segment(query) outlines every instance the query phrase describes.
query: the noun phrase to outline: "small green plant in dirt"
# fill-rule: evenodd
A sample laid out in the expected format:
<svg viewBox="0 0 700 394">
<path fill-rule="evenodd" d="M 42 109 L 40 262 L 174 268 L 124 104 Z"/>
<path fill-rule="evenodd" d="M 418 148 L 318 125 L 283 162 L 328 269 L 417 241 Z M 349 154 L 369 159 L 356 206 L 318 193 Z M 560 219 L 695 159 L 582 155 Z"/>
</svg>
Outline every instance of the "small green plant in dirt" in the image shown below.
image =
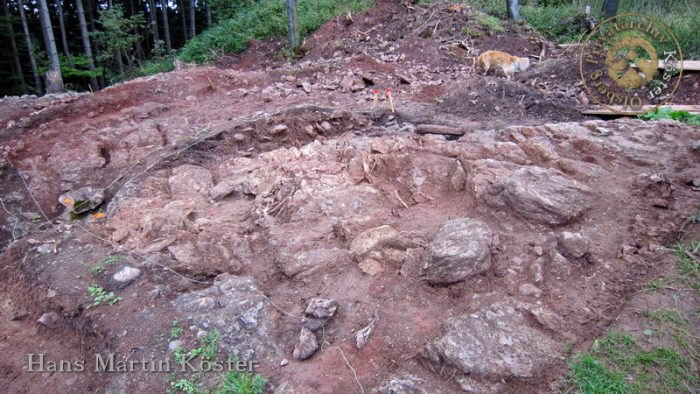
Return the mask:
<svg viewBox="0 0 700 394">
<path fill-rule="evenodd" d="M 187 394 L 196 394 L 198 390 L 195 383 L 193 379 L 180 378 L 182 379 L 173 380 L 170 384 L 170 390 L 167 391 L 170 393 L 174 393 L 183 392 Z"/>
<path fill-rule="evenodd" d="M 126 256 L 120 255 L 114 255 L 107 258 L 103 261 L 104 264 L 109 265 L 113 265 L 122 260 L 126 259 Z"/>
<path fill-rule="evenodd" d="M 92 266 L 89 270 L 91 274 L 91 275 L 96 277 L 99 276 L 104 273 L 105 269 L 104 267 L 98 266 Z"/>
<path fill-rule="evenodd" d="M 264 390 L 267 380 L 264 376 L 247 372 L 231 371 L 224 375 L 222 381 L 217 388 L 210 392 L 212 394 L 262 394 Z M 232 363 L 234 364 L 238 362 L 237 358 L 232 356 Z"/>
<path fill-rule="evenodd" d="M 645 285 L 644 290 L 652 292 L 656 292 L 667 287 L 669 284 L 668 278 L 660 277 L 652 280 Z"/>
<path fill-rule="evenodd" d="M 261 375 L 243 371 L 237 371 L 233 370 L 221 375 L 221 381 L 215 388 L 208 390 L 201 390 L 197 388 L 197 381 L 205 375 L 205 372 L 200 372 L 179 378 L 174 374 L 169 375 L 167 381 L 169 385 L 168 393 L 173 393 L 182 392 L 189 393 L 195 393 L 199 392 L 211 394 L 262 394 L 267 383 L 267 379 Z M 175 364 L 182 365 L 199 356 L 202 360 L 213 360 L 218 352 L 219 348 L 220 334 L 216 331 L 212 331 L 207 335 L 199 339 L 199 346 L 193 350 L 189 351 L 179 348 L 174 351 Z M 238 365 L 238 358 L 235 356 L 230 356 L 228 365 Z M 179 322 L 175 319 L 173 326 L 179 326 Z"/>
<path fill-rule="evenodd" d="M 88 287 L 88 294 L 92 299 L 94 303 L 90 306 L 97 306 L 103 304 L 113 305 L 122 300 L 122 297 L 118 296 L 113 292 L 106 292 L 102 287 L 97 284 L 93 284 Z"/>
<path fill-rule="evenodd" d="M 193 349 L 188 352 L 181 348 L 176 348 L 174 352 L 175 364 L 182 365 L 196 357 L 200 356 L 202 360 L 212 360 L 218 351 L 220 336 L 218 331 L 215 330 L 210 332 L 205 336 L 199 339 L 199 347 Z"/>
<path fill-rule="evenodd" d="M 671 119 L 694 126 L 700 126 L 700 115 L 692 114 L 686 111 L 673 111 L 671 107 L 662 107 L 638 116 L 640 118 L 646 120 L 654 120 L 656 121 L 666 119 Z"/>
<path fill-rule="evenodd" d="M 184 329 L 184 328 L 180 323 L 178 319 L 174 319 L 172 323 L 171 331 L 170 334 L 171 340 L 174 340 L 178 338 L 183 333 Z"/>
<path fill-rule="evenodd" d="M 604 337 L 596 340 L 589 352 L 575 354 L 571 360 L 571 370 L 565 379 L 565 386 L 583 394 L 608 393 L 632 394 L 654 392 L 665 393 L 670 392 L 693 393 L 700 388 L 700 381 L 695 372 L 694 361 L 681 355 L 672 348 L 662 347 L 645 350 L 631 336 L 621 333 L 611 333 Z"/>
<path fill-rule="evenodd" d="M 700 239 L 686 244 L 677 244 L 674 251 L 677 259 L 679 275 L 681 282 L 693 288 L 700 294 Z"/>
</svg>

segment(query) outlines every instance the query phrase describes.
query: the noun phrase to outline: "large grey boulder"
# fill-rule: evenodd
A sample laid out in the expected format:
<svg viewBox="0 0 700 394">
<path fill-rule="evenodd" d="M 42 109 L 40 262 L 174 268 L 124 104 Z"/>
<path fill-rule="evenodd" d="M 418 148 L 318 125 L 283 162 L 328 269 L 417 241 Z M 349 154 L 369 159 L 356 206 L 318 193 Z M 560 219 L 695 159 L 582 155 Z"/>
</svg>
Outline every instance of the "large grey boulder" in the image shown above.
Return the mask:
<svg viewBox="0 0 700 394">
<path fill-rule="evenodd" d="M 273 323 L 267 311 L 269 301 L 262 292 L 258 290 L 257 285 L 251 277 L 241 277 L 228 274 L 223 274 L 218 276 L 212 286 L 203 290 L 184 294 L 172 301 L 173 307 L 187 318 L 186 326 L 194 326 L 200 330 L 217 330 L 221 336 L 220 344 L 223 351 L 237 356 L 243 361 L 260 361 L 264 358 L 279 358 L 281 353 L 272 335 Z"/>
<path fill-rule="evenodd" d="M 563 225 L 581 216 L 590 208 L 591 190 L 585 185 L 553 169 L 529 166 L 514 171 L 508 176 L 495 181 L 485 193 L 479 193 L 489 205 L 497 207 L 508 207 L 520 216 L 533 222 L 550 225 Z"/>
<path fill-rule="evenodd" d="M 545 368 L 557 360 L 560 350 L 560 343 L 548 334 L 557 325 L 557 316 L 541 308 L 507 299 L 491 305 L 474 314 L 457 316 L 448 319 L 444 325 L 444 334 L 427 345 L 422 354 L 428 361 L 433 369 L 448 367 L 454 368 L 472 379 L 487 379 L 493 381 L 512 378 L 529 378 L 537 376 Z M 532 325 L 533 318 L 540 324 Z M 548 327 L 546 331 L 539 327 Z M 455 376 L 459 380 L 463 377 Z"/>
<path fill-rule="evenodd" d="M 491 267 L 491 235 L 489 229 L 481 222 L 465 218 L 451 220 L 443 224 L 438 231 L 433 240 L 426 249 L 422 258 L 423 263 L 420 275 L 432 284 L 447 284 L 457 282 L 486 271 Z"/>
</svg>

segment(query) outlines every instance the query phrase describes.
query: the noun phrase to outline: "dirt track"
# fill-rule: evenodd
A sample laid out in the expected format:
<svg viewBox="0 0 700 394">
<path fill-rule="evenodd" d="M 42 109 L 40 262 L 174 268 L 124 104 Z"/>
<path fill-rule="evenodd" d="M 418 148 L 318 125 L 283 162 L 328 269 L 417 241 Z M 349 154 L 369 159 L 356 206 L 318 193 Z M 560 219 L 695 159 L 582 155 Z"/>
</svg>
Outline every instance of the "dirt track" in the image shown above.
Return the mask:
<svg viewBox="0 0 700 394">
<path fill-rule="evenodd" d="M 0 384 L 11 392 L 73 391 L 78 392 L 163 392 L 167 386 L 167 373 L 31 373 L 24 370 L 28 353 L 45 353 L 52 359 L 93 359 L 95 353 L 115 352 L 120 357 L 167 359 L 173 318 L 183 322 L 182 347 L 193 348 L 198 335 L 221 332 L 221 352 L 259 363 L 258 372 L 270 378 L 270 392 L 344 393 L 402 384 L 430 392 L 553 392 L 566 370 L 565 347 L 582 350 L 610 327 L 640 328 L 639 305 L 663 304 L 668 291 L 649 296 L 639 291 L 652 279 L 674 273 L 675 263 L 670 249 L 677 241 L 697 238 L 700 228 L 685 219 L 699 208 L 698 193 L 691 184 L 699 175 L 698 129 L 670 121 L 651 123 L 629 119 L 604 121 L 581 117 L 577 110 L 581 87 L 571 66 L 576 56 L 547 43 L 547 60 L 510 82 L 499 76 L 473 75 L 468 58 L 474 56 L 459 43 L 461 21 L 480 33 L 466 47 L 478 50 L 497 48 L 525 55 L 542 53 L 542 40 L 518 26 L 507 26 L 507 32 L 492 34 L 471 22 L 469 8 L 453 11 L 439 5 L 411 10 L 385 3 L 348 26 L 332 20 L 307 42 L 307 56 L 294 64 L 282 63 L 254 49 L 275 47 L 275 42 L 259 43 L 239 58 L 222 59 L 220 67 L 191 68 L 128 82 L 97 93 L 38 99 L 3 98 L 0 137 L 3 208 L 0 213 L 3 351 Z M 105 218 L 86 217 L 71 222 L 58 202 L 59 194 L 87 186 L 106 188 Z M 303 314 L 313 297 L 336 300 L 338 312 L 320 328 Z M 292 359 L 302 327 L 313 328 L 321 349 L 304 362 Z M 116 304 L 88 308 L 87 286 L 95 282 L 124 298 Z M 421 122 L 466 129 L 465 136 L 418 135 L 414 128 Z M 124 285 L 112 276 L 126 266 L 140 269 L 140 276 Z M 361 350 L 356 345 L 355 332 L 374 320 L 373 330 Z M 696 292 L 682 290 L 682 309 L 698 310 Z M 693 99 L 693 75 L 677 95 L 679 102 Z M 397 112 L 392 114 L 384 92 L 391 87 Z M 43 314 L 55 312 L 54 324 L 35 323 Z M 380 89 L 379 109 L 372 109 L 373 89 Z M 102 262 L 111 255 L 127 256 L 112 265 Z M 430 14 L 444 17 L 436 28 L 430 22 Z M 473 345 L 487 350 L 485 356 L 474 354 Z"/>
</svg>

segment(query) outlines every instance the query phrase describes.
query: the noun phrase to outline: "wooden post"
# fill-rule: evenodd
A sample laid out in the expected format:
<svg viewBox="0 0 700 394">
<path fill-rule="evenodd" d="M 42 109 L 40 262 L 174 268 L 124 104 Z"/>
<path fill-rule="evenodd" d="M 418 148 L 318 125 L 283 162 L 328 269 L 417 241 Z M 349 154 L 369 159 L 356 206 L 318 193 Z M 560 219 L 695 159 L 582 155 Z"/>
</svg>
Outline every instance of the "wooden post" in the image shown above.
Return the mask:
<svg viewBox="0 0 700 394">
<path fill-rule="evenodd" d="M 296 51 L 299 45 L 299 36 L 297 20 L 297 4 L 296 0 L 287 0 L 288 27 L 289 31 L 289 39 L 291 48 Z"/>
</svg>

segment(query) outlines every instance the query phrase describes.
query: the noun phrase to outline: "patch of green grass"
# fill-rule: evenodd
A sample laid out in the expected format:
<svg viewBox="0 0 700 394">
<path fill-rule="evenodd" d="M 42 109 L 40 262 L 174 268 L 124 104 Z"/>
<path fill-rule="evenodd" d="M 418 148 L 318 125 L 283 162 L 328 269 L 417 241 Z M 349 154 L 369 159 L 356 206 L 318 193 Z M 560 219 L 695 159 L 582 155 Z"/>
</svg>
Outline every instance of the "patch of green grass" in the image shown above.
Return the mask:
<svg viewBox="0 0 700 394">
<path fill-rule="evenodd" d="M 485 27 L 489 30 L 493 32 L 506 32 L 502 22 L 499 18 L 480 12 L 475 13 L 475 18 L 478 23 Z"/>
<path fill-rule="evenodd" d="M 671 119 L 694 126 L 700 126 L 700 115 L 692 114 L 686 111 L 673 111 L 671 107 L 661 107 L 638 116 L 640 118 L 646 120 L 654 120 L 656 121 L 664 119 Z"/>
<path fill-rule="evenodd" d="M 122 260 L 126 259 L 128 257 L 121 255 L 114 255 L 107 258 L 103 261 L 103 264 L 109 265 L 113 265 Z"/>
<path fill-rule="evenodd" d="M 212 391 L 211 394 L 262 394 L 267 383 L 267 379 L 261 375 L 245 372 L 232 371 L 225 374 L 219 386 Z"/>
<path fill-rule="evenodd" d="M 606 337 L 596 340 L 589 352 L 576 354 L 571 360 L 571 370 L 566 379 L 565 385 L 583 394 L 604 393 L 632 394 L 652 392 L 665 393 L 670 392 L 693 393 L 700 388 L 700 381 L 695 373 L 693 364 L 689 359 L 682 356 L 672 348 L 660 347 L 647 351 L 640 346 L 628 335 L 620 333 L 610 333 Z"/>
<path fill-rule="evenodd" d="M 261 40 L 271 37 L 286 37 L 288 32 L 287 25 L 286 2 L 282 0 L 270 0 L 268 1 L 252 2 L 248 6 L 241 9 L 229 19 L 223 20 L 213 27 L 208 29 L 188 42 L 181 50 L 180 59 L 186 62 L 195 62 L 202 63 L 210 61 L 226 53 L 239 53 L 245 50 L 250 40 L 254 39 Z M 373 5 L 373 0 L 352 0 L 340 2 L 332 0 L 309 0 L 298 3 L 298 28 L 301 39 L 312 33 L 328 20 L 338 15 L 342 15 L 350 12 L 354 13 L 367 9 Z"/>
<path fill-rule="evenodd" d="M 700 253 L 700 240 L 699 240 L 685 244 L 677 244 L 674 251 L 677 259 L 677 265 L 681 282 L 692 287 L 694 289 L 700 294 L 700 263 L 699 259 Z"/>
<path fill-rule="evenodd" d="M 183 333 L 184 329 L 184 328 L 180 323 L 178 319 L 174 319 L 172 323 L 172 325 L 170 335 L 171 340 L 174 340 L 178 338 Z"/>
<path fill-rule="evenodd" d="M 106 292 L 102 287 L 97 284 L 93 284 L 88 287 L 88 295 L 92 298 L 93 302 L 92 307 L 97 306 L 103 304 L 113 305 L 122 300 L 122 297 L 118 296 L 113 292 Z"/>
<path fill-rule="evenodd" d="M 652 280 L 646 284 L 644 290 L 652 292 L 656 292 L 668 286 L 669 284 L 668 278 L 660 277 Z"/>
<path fill-rule="evenodd" d="M 678 328 L 684 328 L 689 326 L 689 320 L 684 316 L 677 310 L 673 309 L 674 310 L 657 310 L 651 311 L 644 313 L 644 316 L 650 320 L 656 323 L 668 323 Z"/>
</svg>

